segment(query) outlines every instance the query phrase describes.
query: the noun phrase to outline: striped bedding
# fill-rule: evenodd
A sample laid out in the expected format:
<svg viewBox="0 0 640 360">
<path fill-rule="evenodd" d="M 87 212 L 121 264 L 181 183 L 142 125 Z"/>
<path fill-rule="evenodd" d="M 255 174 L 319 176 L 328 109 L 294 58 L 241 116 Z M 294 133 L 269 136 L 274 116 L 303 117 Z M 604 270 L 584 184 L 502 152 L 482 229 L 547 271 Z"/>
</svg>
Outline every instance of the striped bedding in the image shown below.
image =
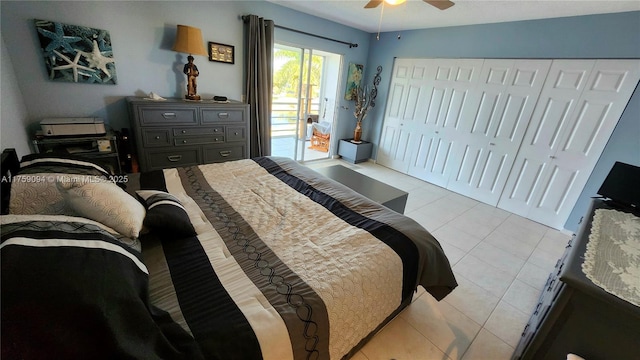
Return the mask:
<svg viewBox="0 0 640 360">
<path fill-rule="evenodd" d="M 84 218 L 54 215 L 2 215 L 0 219 L 0 249 L 1 323 L 2 342 L 0 358 L 7 359 L 200 359 L 204 356 L 191 337 L 164 312 L 149 305 L 147 268 L 141 258 L 140 252 L 135 250 L 127 239 L 100 224 Z"/>
<path fill-rule="evenodd" d="M 417 286 L 421 285 L 437 299 L 443 298 L 457 285 L 447 259 L 437 241 L 413 220 L 389 210 L 289 159 L 264 157 L 255 159 L 164 170 L 141 174 L 140 189 L 167 191 L 181 202 L 197 235 L 182 237 L 153 231 L 141 238 L 143 259 L 149 270 L 149 290 L 151 304 L 165 312 L 196 340 L 206 358 L 232 359 L 338 359 L 351 356 L 377 331 L 409 303 Z"/>
</svg>

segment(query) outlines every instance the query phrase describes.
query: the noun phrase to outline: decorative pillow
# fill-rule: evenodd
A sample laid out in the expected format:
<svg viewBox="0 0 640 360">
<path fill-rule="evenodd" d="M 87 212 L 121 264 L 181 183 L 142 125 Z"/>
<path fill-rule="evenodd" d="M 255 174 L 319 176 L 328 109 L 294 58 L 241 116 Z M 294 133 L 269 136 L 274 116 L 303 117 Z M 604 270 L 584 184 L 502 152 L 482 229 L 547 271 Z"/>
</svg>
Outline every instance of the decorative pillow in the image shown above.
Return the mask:
<svg viewBox="0 0 640 360">
<path fill-rule="evenodd" d="M 80 175 L 99 176 L 103 176 L 107 178 L 112 174 L 104 168 L 104 167 L 85 158 L 70 155 L 58 154 L 30 154 L 23 157 L 20 163 L 20 169 L 19 174 L 46 173 L 75 174 Z"/>
<path fill-rule="evenodd" d="M 65 201 L 56 184 L 60 182 L 85 181 L 85 177 L 97 177 L 107 178 L 110 174 L 101 166 L 85 159 L 67 155 L 39 154 L 31 154 L 23 157 L 20 163 L 20 171 L 13 177 L 10 196 L 9 213 L 14 214 L 33 215 L 37 214 L 48 215 L 77 215 Z"/>
<path fill-rule="evenodd" d="M 107 232 L 121 243 L 128 246 L 136 251 L 141 252 L 141 245 L 139 239 L 133 239 L 123 236 L 113 229 L 101 223 L 86 218 L 61 215 L 5 215 L 0 217 L 0 225 L 4 226 L 12 223 L 33 222 L 42 222 L 45 226 L 37 225 L 38 231 L 45 231 L 49 228 L 60 231 L 64 233 L 74 234 L 78 234 L 102 230 Z M 94 228 L 88 227 L 79 226 L 82 224 L 90 225 Z"/>
<path fill-rule="evenodd" d="M 177 198 L 167 192 L 151 190 L 140 190 L 136 192 L 145 204 L 147 209 L 144 225 L 150 229 L 164 232 L 173 235 L 182 237 L 195 236 L 196 233 L 190 220 L 186 210 Z"/>
<path fill-rule="evenodd" d="M 38 173 L 34 174 L 18 174 L 13 177 L 10 191 L 9 214 L 28 215 L 75 215 L 72 209 L 68 207 L 62 195 L 56 186 L 58 174 L 52 173 Z"/>
<path fill-rule="evenodd" d="M 58 182 L 57 187 L 62 194 L 69 207 L 79 215 L 99 222 L 114 229 L 119 233 L 128 237 L 137 238 L 142 228 L 145 215 L 145 209 L 137 200 L 114 183 L 97 177 L 93 177 L 84 182 Z"/>
</svg>

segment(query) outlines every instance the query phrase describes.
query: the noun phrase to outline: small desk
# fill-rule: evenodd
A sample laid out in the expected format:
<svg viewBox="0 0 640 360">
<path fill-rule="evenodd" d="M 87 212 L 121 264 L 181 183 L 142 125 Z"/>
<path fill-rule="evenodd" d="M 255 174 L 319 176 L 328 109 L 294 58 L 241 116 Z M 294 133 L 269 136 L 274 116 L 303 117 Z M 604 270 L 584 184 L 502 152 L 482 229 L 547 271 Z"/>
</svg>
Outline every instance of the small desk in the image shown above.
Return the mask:
<svg viewBox="0 0 640 360">
<path fill-rule="evenodd" d="M 319 173 L 340 183 L 348 187 L 370 199 L 387 207 L 403 215 L 408 195 L 408 193 L 396 188 L 366 176 L 341 165 L 334 165 L 332 166 L 315 169 Z"/>
</svg>

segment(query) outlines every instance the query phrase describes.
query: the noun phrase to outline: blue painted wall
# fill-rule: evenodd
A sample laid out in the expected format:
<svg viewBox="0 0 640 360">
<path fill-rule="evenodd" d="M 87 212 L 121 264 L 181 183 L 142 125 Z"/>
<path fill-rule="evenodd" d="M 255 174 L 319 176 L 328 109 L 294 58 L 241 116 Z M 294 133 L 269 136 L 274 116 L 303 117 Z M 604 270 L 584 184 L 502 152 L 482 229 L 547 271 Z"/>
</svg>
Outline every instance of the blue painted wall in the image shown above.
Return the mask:
<svg viewBox="0 0 640 360">
<path fill-rule="evenodd" d="M 621 13 L 505 23 L 381 33 L 379 41 L 372 33 L 366 78 L 370 80 L 376 65 L 384 66 L 383 78 L 379 90 L 379 101 L 373 113 L 369 116 L 363 136 L 378 144 L 394 58 L 550 58 L 640 58 L 640 12 Z M 615 161 L 621 161 L 640 166 L 640 92 L 637 88 L 565 225 L 566 229 L 575 231 L 579 220 L 589 204 L 589 197 L 594 196 Z"/>
<path fill-rule="evenodd" d="M 236 53 L 234 65 L 208 61 L 206 56 L 196 56 L 195 62 L 199 67 L 198 92 L 204 97 L 222 95 L 239 100 L 243 94 L 243 32 L 242 15 L 253 14 L 273 20 L 279 25 L 359 44 L 356 48 L 276 28 L 275 40 L 337 53 L 344 55 L 344 74 L 349 62 L 366 63 L 370 38 L 368 33 L 263 1 L 1 1 L 0 22 L 4 56 L 8 54 L 22 99 L 27 115 L 19 118 L 6 113 L 4 107 L 18 107 L 18 103 L 3 103 L 2 127 L 7 129 L 18 121 L 18 127 L 34 129 L 43 117 L 101 117 L 115 129 L 129 126 L 128 114 L 124 98 L 128 96 L 144 96 L 152 91 L 164 97 L 182 97 L 185 90 L 185 75 L 181 72 L 187 56 L 171 51 L 178 23 L 201 28 L 204 40 L 234 45 Z M 48 80 L 35 29 L 33 19 L 41 19 L 108 30 L 111 36 L 118 80 L 116 85 L 83 84 L 56 82 Z M 352 130 L 352 116 L 348 111 L 340 110 L 336 129 L 338 137 L 346 137 Z M 6 146 L 13 145 L 8 138 Z M 337 105 L 349 106 L 346 102 Z"/>
</svg>

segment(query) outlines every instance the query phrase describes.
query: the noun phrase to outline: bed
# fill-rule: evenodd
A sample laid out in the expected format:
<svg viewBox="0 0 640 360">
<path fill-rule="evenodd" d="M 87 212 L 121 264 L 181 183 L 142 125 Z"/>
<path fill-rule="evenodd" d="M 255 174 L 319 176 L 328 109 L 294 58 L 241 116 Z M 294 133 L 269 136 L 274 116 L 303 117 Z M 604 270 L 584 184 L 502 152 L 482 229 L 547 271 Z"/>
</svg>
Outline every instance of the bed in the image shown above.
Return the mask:
<svg viewBox="0 0 640 360">
<path fill-rule="evenodd" d="M 457 286 L 450 265 L 437 240 L 411 219 L 394 212 L 289 159 L 268 157 L 164 170 L 116 177 L 83 160 L 30 155 L 23 157 L 19 170 L 3 164 L 3 179 L 11 179 L 10 199 L 3 198 L 3 206 L 9 205 L 9 215 L 2 215 L 2 357 L 34 358 L 55 351 L 63 357 L 121 358 L 248 359 L 338 359 L 351 357 L 388 322 L 409 304 L 419 284 L 440 301 Z"/>
</svg>

